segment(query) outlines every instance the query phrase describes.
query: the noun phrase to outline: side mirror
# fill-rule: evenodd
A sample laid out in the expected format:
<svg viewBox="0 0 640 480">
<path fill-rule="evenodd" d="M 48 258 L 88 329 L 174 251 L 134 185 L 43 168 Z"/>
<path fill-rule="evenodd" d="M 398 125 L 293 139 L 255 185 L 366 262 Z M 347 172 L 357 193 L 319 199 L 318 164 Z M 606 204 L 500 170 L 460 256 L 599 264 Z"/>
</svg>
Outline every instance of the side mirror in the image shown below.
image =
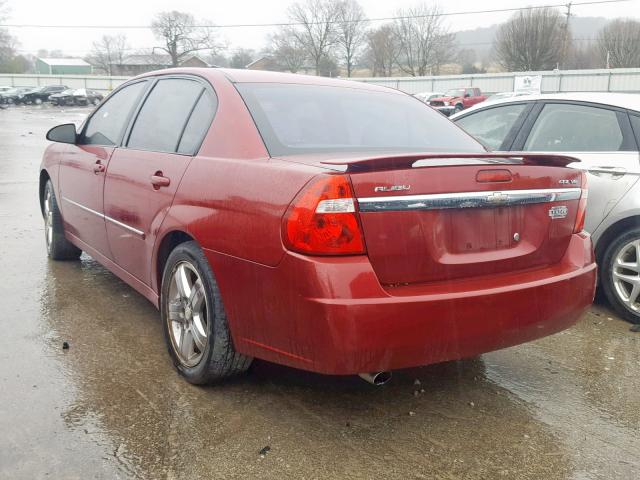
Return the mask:
<svg viewBox="0 0 640 480">
<path fill-rule="evenodd" d="M 70 124 L 64 124 L 54 127 L 47 132 L 46 137 L 47 140 L 59 143 L 76 144 L 77 138 L 76 128 L 74 124 L 68 123 Z"/>
</svg>

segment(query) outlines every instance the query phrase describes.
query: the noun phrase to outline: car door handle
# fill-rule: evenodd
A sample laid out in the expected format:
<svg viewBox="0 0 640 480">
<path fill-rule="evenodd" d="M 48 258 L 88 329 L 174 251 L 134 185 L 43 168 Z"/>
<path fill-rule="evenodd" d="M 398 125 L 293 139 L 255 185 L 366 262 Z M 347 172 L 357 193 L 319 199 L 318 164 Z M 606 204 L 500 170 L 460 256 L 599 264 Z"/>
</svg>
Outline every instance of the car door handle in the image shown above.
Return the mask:
<svg viewBox="0 0 640 480">
<path fill-rule="evenodd" d="M 106 167 L 99 161 L 98 161 L 94 164 L 93 169 L 94 173 L 97 174 L 104 173 L 106 169 Z"/>
<path fill-rule="evenodd" d="M 168 187 L 170 184 L 170 180 L 169 178 L 162 175 L 162 172 L 157 172 L 153 175 L 152 175 L 150 179 L 151 183 L 156 190 L 162 187 Z"/>
<path fill-rule="evenodd" d="M 614 175 L 624 175 L 627 171 L 624 167 L 604 166 L 595 166 L 588 169 L 589 172 L 594 173 L 606 173 Z"/>
</svg>

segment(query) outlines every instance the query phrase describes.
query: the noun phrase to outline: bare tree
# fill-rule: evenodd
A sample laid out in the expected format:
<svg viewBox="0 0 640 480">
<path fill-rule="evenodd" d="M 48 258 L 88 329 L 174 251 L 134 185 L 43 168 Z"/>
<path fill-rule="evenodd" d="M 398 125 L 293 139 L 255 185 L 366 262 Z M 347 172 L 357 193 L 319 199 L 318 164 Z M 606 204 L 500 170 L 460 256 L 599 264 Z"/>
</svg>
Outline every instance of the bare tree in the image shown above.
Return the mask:
<svg viewBox="0 0 640 480">
<path fill-rule="evenodd" d="M 126 36 L 122 35 L 109 36 L 105 34 L 99 41 L 93 42 L 91 51 L 87 59 L 92 64 L 102 69 L 109 75 L 113 75 L 117 65 L 122 65 L 124 57 L 128 48 Z"/>
<path fill-rule="evenodd" d="M 356 57 L 362 49 L 366 41 L 366 16 L 360 4 L 355 0 L 341 0 L 338 5 L 337 40 L 343 62 L 347 70 L 347 77 L 351 77 Z"/>
<path fill-rule="evenodd" d="M 230 60 L 230 64 L 231 68 L 238 68 L 243 69 L 255 59 L 255 53 L 253 50 L 249 49 L 240 48 L 233 54 Z"/>
<path fill-rule="evenodd" d="M 399 45 L 400 53 L 398 65 L 403 72 L 412 76 L 422 76 L 438 71 L 441 66 L 453 52 L 454 46 L 454 38 L 448 32 L 443 23 L 440 7 L 436 4 L 430 5 L 422 4 L 415 7 L 398 11 L 397 18 L 394 23 L 394 29 Z"/>
<path fill-rule="evenodd" d="M 212 53 L 219 49 L 220 45 L 216 40 L 216 38 L 211 28 L 197 26 L 195 19 L 192 14 L 181 12 L 175 11 L 162 12 L 156 15 L 151 25 L 152 30 L 155 36 L 165 44 L 157 48 L 164 51 L 171 56 L 172 66 L 178 66 L 185 57 L 200 51 L 208 51 Z"/>
<path fill-rule="evenodd" d="M 289 27 L 283 27 L 280 31 L 272 36 L 270 42 L 271 44 L 268 51 L 279 69 L 288 71 L 295 73 L 303 68 L 307 59 L 307 54 L 297 34 Z"/>
<path fill-rule="evenodd" d="M 367 48 L 366 57 L 370 66 L 373 76 L 391 76 L 400 51 L 398 42 L 392 25 L 382 25 L 376 29 L 369 31 L 367 35 Z"/>
<path fill-rule="evenodd" d="M 625 68 L 640 67 L 640 21 L 629 19 L 618 19 L 611 22 L 600 31 L 598 38 L 598 48 L 603 62 L 609 68 Z"/>
<path fill-rule="evenodd" d="M 294 22 L 300 24 L 297 28 L 292 28 L 291 32 L 295 36 L 315 68 L 316 75 L 320 74 L 321 64 L 326 58 L 331 56 L 331 50 L 337 42 L 336 23 L 339 15 L 338 0 L 304 0 L 291 5 L 288 10 L 289 18 Z"/>
<path fill-rule="evenodd" d="M 12 60 L 15 55 L 17 42 L 15 38 L 9 34 L 8 30 L 4 29 L 0 29 L 0 66 L 4 71 L 6 65 Z M 0 21 L 4 21 L 8 16 L 9 9 L 6 0 L 0 0 Z"/>
<path fill-rule="evenodd" d="M 565 25 L 559 12 L 551 8 L 543 8 L 520 11 L 498 29 L 495 42 L 495 50 L 499 63 L 509 71 L 525 71 L 544 70 L 556 68 L 562 58 L 565 35 Z"/>
</svg>

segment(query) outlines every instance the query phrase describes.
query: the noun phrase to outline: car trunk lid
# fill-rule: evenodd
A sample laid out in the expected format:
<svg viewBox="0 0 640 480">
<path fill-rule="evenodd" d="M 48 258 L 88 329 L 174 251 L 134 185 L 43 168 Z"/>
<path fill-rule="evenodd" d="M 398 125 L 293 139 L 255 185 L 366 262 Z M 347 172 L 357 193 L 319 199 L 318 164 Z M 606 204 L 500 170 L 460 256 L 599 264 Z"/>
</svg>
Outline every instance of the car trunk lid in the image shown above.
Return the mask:
<svg viewBox="0 0 640 480">
<path fill-rule="evenodd" d="M 582 175 L 579 171 L 563 167 L 576 159 L 557 155 L 519 154 L 502 155 L 486 154 L 418 154 L 325 161 L 333 165 L 343 165 L 349 173 L 358 205 L 367 253 L 381 284 L 392 285 L 443 281 L 531 269 L 558 263 L 564 255 L 573 232 L 581 195 Z"/>
</svg>

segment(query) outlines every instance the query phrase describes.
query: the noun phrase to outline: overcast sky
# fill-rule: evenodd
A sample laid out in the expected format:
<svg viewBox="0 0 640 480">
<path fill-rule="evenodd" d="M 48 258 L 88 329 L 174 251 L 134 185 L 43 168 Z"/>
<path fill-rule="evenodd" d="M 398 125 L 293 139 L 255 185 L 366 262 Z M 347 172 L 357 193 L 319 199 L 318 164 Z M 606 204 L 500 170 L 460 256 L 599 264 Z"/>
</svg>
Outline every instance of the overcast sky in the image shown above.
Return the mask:
<svg viewBox="0 0 640 480">
<path fill-rule="evenodd" d="M 109 0 L 105 2 L 88 2 L 84 0 L 63 0 L 55 2 L 48 0 L 8 0 L 11 11 L 8 23 L 17 24 L 75 25 L 148 25 L 156 12 L 175 9 L 192 13 L 199 19 L 206 19 L 217 24 L 277 23 L 287 21 L 286 9 L 292 0 L 222 0 L 208 1 L 186 0 L 156 0 L 152 2 L 129 0 Z M 160 45 L 148 29 L 65 29 L 39 28 L 10 28 L 11 33 L 19 39 L 21 53 L 35 53 L 39 48 L 62 49 L 66 54 L 82 56 L 89 50 L 92 42 L 105 34 L 125 33 L 132 48 L 149 48 Z M 521 6 L 565 3 L 565 0 L 470 0 L 440 2 L 442 10 L 448 12 L 473 11 L 488 9 L 511 8 Z M 626 17 L 640 15 L 640 0 L 632 0 L 628 2 L 596 5 L 573 5 L 572 13 L 579 16 Z M 220 35 L 229 42 L 231 50 L 241 47 L 259 49 L 265 44 L 267 34 L 274 30 L 274 28 L 220 28 Z M 451 31 L 471 29 L 501 22 L 507 19 L 513 13 L 490 13 L 446 17 Z M 359 0 L 370 18 L 393 16 L 398 9 L 416 4 L 420 0 Z"/>
</svg>

